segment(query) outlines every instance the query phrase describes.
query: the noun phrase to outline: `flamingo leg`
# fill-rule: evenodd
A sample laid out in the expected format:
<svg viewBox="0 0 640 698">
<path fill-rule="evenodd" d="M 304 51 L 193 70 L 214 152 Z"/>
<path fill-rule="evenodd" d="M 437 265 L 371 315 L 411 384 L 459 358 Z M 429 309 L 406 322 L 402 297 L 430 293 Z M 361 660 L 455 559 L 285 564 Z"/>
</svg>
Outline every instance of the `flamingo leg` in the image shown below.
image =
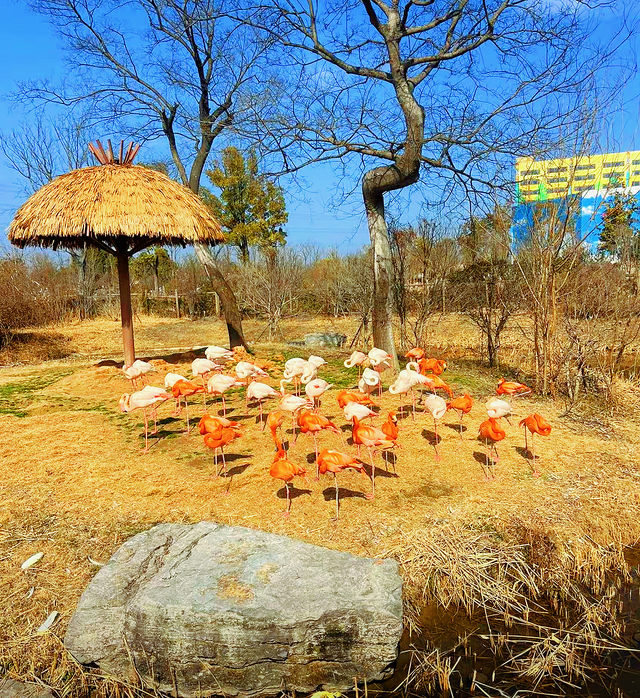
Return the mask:
<svg viewBox="0 0 640 698">
<path fill-rule="evenodd" d="M 203 386 L 203 394 L 202 392 L 203 400 L 203 404 L 205 408 L 205 413 L 207 405 L 206 400 L 206 385 L 204 381 L 204 375 L 200 374 L 201 381 Z"/>
<path fill-rule="evenodd" d="M 434 457 L 436 461 L 441 461 L 441 456 L 438 447 L 438 440 L 439 440 L 437 428 L 437 422 L 434 417 Z"/>
<path fill-rule="evenodd" d="M 219 473 L 218 472 L 218 467 L 217 452 L 217 448 L 215 448 L 214 451 L 214 461 L 215 477 L 217 478 Z"/>
<path fill-rule="evenodd" d="M 537 468 L 535 451 L 534 440 L 534 435 L 532 432 L 532 439 L 531 437 L 532 445 L 532 457 L 534 470 L 533 475 L 535 477 L 539 477 L 540 473 Z"/>
<path fill-rule="evenodd" d="M 462 440 L 462 429 L 463 423 L 462 425 L 464 413 L 460 412 L 459 429 L 459 434 L 461 442 Z"/>
<path fill-rule="evenodd" d="M 316 480 L 319 480 L 319 472 L 318 457 L 318 453 L 317 436 L 315 432 L 313 432 L 312 437 L 313 435 L 315 452 L 316 466 Z"/>
<path fill-rule="evenodd" d="M 336 473 L 334 473 L 334 477 L 335 497 L 335 503 L 336 513 L 335 520 L 337 521 L 339 517 L 339 490 L 337 482 L 337 477 Z"/>
<path fill-rule="evenodd" d="M 144 411 L 145 431 L 145 448 L 143 452 L 143 453 L 147 454 L 149 450 L 148 441 L 148 417 L 147 410 L 145 407 Z"/>
<path fill-rule="evenodd" d="M 225 456 L 224 451 L 224 447 L 221 447 L 221 452 L 223 464 L 223 471 L 226 477 L 227 473 L 227 469 Z"/>
<path fill-rule="evenodd" d="M 372 450 L 370 446 L 367 446 L 370 458 L 371 471 L 372 491 L 372 500 L 375 496 L 375 466 L 374 464 Z"/>
<path fill-rule="evenodd" d="M 529 449 L 528 446 L 527 429 L 526 425 L 524 425 L 525 446 L 525 451 L 526 453 Z"/>
<path fill-rule="evenodd" d="M 285 482 L 286 493 L 287 503 L 286 509 L 283 515 L 285 518 L 289 517 L 290 513 L 291 505 L 290 490 L 290 486 L 288 482 Z"/>
<path fill-rule="evenodd" d="M 412 418 L 414 422 L 415 420 L 415 410 L 416 406 L 415 393 L 413 388 L 411 389 L 412 401 Z"/>
<path fill-rule="evenodd" d="M 185 433 L 190 435 L 190 423 L 189 419 L 188 400 L 186 396 L 184 398 L 185 404 L 186 422 L 186 426 L 187 428 Z"/>
<path fill-rule="evenodd" d="M 262 401 L 259 401 L 259 417 L 261 426 L 261 430 L 264 430 L 263 413 Z"/>
</svg>

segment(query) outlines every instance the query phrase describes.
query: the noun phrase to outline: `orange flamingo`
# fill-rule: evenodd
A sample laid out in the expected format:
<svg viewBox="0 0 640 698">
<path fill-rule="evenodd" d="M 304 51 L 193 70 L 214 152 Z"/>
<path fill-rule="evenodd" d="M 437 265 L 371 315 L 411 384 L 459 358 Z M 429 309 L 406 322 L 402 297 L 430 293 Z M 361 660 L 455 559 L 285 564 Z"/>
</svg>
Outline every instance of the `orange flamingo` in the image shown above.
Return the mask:
<svg viewBox="0 0 640 698">
<path fill-rule="evenodd" d="M 222 457 L 223 467 L 225 476 L 227 472 L 226 461 L 224 453 L 224 448 L 242 435 L 236 427 L 221 427 L 219 431 L 204 434 L 204 445 L 214 450 L 214 458 L 216 477 L 219 475 L 217 456 L 217 451 L 220 450 Z"/>
<path fill-rule="evenodd" d="M 524 384 L 519 382 L 507 381 L 503 378 L 499 378 L 498 385 L 496 391 L 497 395 L 507 395 L 514 396 L 521 395 L 521 396 L 529 394 L 533 392 L 531 388 Z"/>
<path fill-rule="evenodd" d="M 183 380 L 179 380 L 174 383 L 171 389 L 173 397 L 177 400 L 178 408 L 175 415 L 178 415 L 182 408 L 181 401 L 184 400 L 186 415 L 186 434 L 190 433 L 190 428 L 188 406 L 188 397 L 204 391 L 204 387 L 185 379 Z"/>
<path fill-rule="evenodd" d="M 332 473 L 334 477 L 335 497 L 336 515 L 334 520 L 338 520 L 339 514 L 339 490 L 337 482 L 337 474 L 349 469 L 357 470 L 368 477 L 363 465 L 359 460 L 339 451 L 328 449 L 324 449 L 318 456 L 316 461 L 319 474 Z M 373 493 L 364 495 L 368 499 L 373 499 Z"/>
<path fill-rule="evenodd" d="M 427 375 L 428 373 L 432 373 L 437 376 L 440 376 L 447 368 L 447 363 L 443 360 L 432 358 L 422 358 L 417 361 L 421 375 Z"/>
<path fill-rule="evenodd" d="M 283 517 L 288 517 L 291 509 L 290 484 L 294 477 L 306 475 L 306 470 L 300 466 L 288 460 L 286 452 L 280 447 L 272 463 L 270 470 L 270 474 L 273 478 L 282 480 L 285 484 L 287 501 L 287 505 L 286 509 L 283 513 Z"/>
<path fill-rule="evenodd" d="M 354 402 L 365 405 L 378 406 L 369 396 L 359 392 L 343 390 L 338 393 L 336 397 L 340 408 L 344 409 L 345 405 L 350 402 Z"/>
<path fill-rule="evenodd" d="M 425 357 L 425 353 L 423 349 L 418 347 L 414 347 L 405 353 L 405 358 L 415 361 L 419 361 Z"/>
<path fill-rule="evenodd" d="M 527 436 L 527 429 L 531 434 L 531 453 L 534 470 L 533 476 L 538 478 L 540 474 L 537 469 L 534 442 L 535 433 L 541 436 L 549 436 L 552 428 L 550 424 L 539 414 L 533 413 L 519 422 L 519 427 L 524 427 L 525 443 L 525 450 L 529 450 Z"/>
<path fill-rule="evenodd" d="M 278 431 L 282 426 L 285 420 L 286 416 L 283 412 L 277 410 L 272 412 L 267 416 L 266 423 L 266 427 L 271 433 L 277 451 L 284 450 L 281 441 L 278 436 Z"/>
<path fill-rule="evenodd" d="M 311 433 L 314 439 L 315 453 L 316 461 L 318 456 L 317 434 L 323 430 L 330 430 L 337 434 L 341 435 L 340 431 L 333 422 L 321 415 L 307 410 L 303 410 L 298 414 L 297 423 L 300 428 L 300 433 Z M 316 479 L 319 479 L 319 474 L 317 470 Z"/>
<path fill-rule="evenodd" d="M 386 449 L 394 447 L 394 442 L 386 437 L 388 436 L 382 430 L 372 426 L 368 426 L 361 424 L 358 418 L 354 415 L 353 420 L 352 434 L 353 442 L 357 445 L 359 457 L 361 446 L 365 446 L 369 452 L 371 469 L 372 491 L 372 499 L 375 494 L 375 466 L 373 460 L 373 453 L 372 449 Z"/>
<path fill-rule="evenodd" d="M 381 429 L 388 439 L 394 443 L 394 447 L 398 447 L 399 445 L 397 441 L 399 434 L 398 422 L 395 409 L 388 413 L 387 420 L 382 424 Z M 385 464 L 388 465 L 387 450 L 384 451 L 385 457 Z M 394 472 L 396 470 L 394 462 Z"/>
<path fill-rule="evenodd" d="M 442 390 L 448 394 L 449 398 L 453 398 L 453 388 L 444 381 L 437 375 L 432 373 L 426 373 L 425 376 L 433 383 L 433 391 Z"/>
<path fill-rule="evenodd" d="M 454 409 L 459 415 L 459 432 L 460 438 L 462 441 L 462 427 L 463 417 L 471 411 L 473 404 L 473 400 L 470 395 L 465 393 L 463 396 L 455 398 L 447 402 L 447 410 Z"/>
<path fill-rule="evenodd" d="M 493 469 L 495 464 L 499 458 L 496 445 L 499 441 L 503 440 L 506 436 L 506 432 L 501 428 L 497 419 L 490 418 L 481 423 L 479 430 L 479 438 L 483 439 L 487 448 L 485 459 L 485 478 L 490 479 L 489 475 L 495 479 L 495 474 Z M 495 459 L 491 457 L 491 449 L 495 454 Z"/>
<path fill-rule="evenodd" d="M 215 433 L 219 431 L 223 428 L 239 428 L 239 423 L 217 415 L 206 414 L 203 415 L 198 424 L 199 432 L 203 436 L 208 433 Z"/>
</svg>

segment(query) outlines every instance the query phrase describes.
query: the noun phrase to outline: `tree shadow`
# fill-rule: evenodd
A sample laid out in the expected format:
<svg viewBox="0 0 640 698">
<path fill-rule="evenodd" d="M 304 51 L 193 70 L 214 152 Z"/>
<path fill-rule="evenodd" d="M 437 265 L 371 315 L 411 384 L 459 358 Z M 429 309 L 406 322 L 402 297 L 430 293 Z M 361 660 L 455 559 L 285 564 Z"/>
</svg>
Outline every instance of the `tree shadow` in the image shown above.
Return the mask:
<svg viewBox="0 0 640 698">
<path fill-rule="evenodd" d="M 304 489 L 296 487 L 292 485 L 290 488 L 290 498 L 295 499 L 301 496 L 306 495 L 312 495 L 312 489 Z M 276 496 L 280 499 L 286 499 L 286 487 L 284 486 L 276 492 Z"/>
<path fill-rule="evenodd" d="M 196 358 L 205 356 L 205 346 L 201 349 L 195 350 L 192 349 L 183 351 L 172 352 L 164 354 L 153 354 L 141 356 L 137 356 L 136 358 L 144 361 L 161 360 L 171 364 L 190 363 Z M 123 360 L 109 359 L 102 359 L 93 365 L 99 367 L 107 366 L 121 368 L 123 364 Z"/>
<path fill-rule="evenodd" d="M 486 453 L 478 451 L 474 451 L 473 456 L 476 461 L 484 467 L 485 467 L 487 460 L 487 458 Z M 489 464 L 491 463 L 491 459 L 489 457 Z"/>
</svg>

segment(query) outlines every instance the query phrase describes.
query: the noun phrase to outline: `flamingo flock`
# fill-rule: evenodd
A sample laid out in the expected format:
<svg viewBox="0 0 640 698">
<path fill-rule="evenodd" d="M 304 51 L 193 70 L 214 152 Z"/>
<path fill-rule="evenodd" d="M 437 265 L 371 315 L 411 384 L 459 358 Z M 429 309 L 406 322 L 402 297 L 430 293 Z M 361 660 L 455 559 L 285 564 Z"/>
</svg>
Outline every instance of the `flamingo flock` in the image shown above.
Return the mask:
<svg viewBox="0 0 640 698">
<path fill-rule="evenodd" d="M 270 434 L 275 450 L 269 471 L 271 477 L 284 483 L 286 499 L 285 517 L 290 515 L 292 482 L 297 478 L 308 478 L 307 469 L 290 457 L 290 450 L 301 436 L 311 436 L 314 448 L 315 478 L 332 474 L 335 493 L 335 519 L 339 517 L 340 503 L 338 476 L 349 470 L 365 475 L 372 488 L 362 495 L 367 499 L 375 498 L 376 455 L 384 454 L 384 468 L 388 473 L 389 453 L 401 447 L 401 430 L 397 415 L 404 415 L 403 405 L 389 411 L 379 427 L 372 422 L 380 416 L 374 397 L 383 393 L 382 373 L 392 368 L 392 357 L 382 349 L 373 348 L 367 353 L 357 350 L 343 363 L 346 369 L 358 368 L 356 388 L 339 390 L 335 397 L 351 432 L 351 440 L 357 454 L 350 454 L 342 431 L 336 423 L 321 413 L 322 398 L 334 385 L 317 375 L 328 363 L 320 356 L 298 357 L 286 361 L 278 389 L 266 382 L 268 362 L 249 361 L 241 351 L 212 345 L 205 350 L 205 358 L 195 358 L 191 366 L 191 380 L 177 373 L 167 372 L 163 388 L 143 384 L 156 369 L 152 363 L 138 360 L 122 369 L 124 377 L 132 383 L 134 392 L 122 394 L 119 405 L 122 412 L 141 410 L 144 418 L 145 454 L 150 450 L 149 436 L 157 434 L 158 407 L 173 398 L 175 402 L 174 417 L 185 413 L 185 434 L 190 434 L 189 398 L 201 394 L 204 412 L 198 422 L 198 431 L 206 448 L 213 451 L 215 477 L 228 473 L 224 449 L 243 436 L 239 421 L 228 419 L 225 392 L 244 388 L 245 410 L 257 409 L 261 430 Z M 422 405 L 422 414 L 429 416 L 433 426 L 433 457 L 437 464 L 441 459 L 442 438 L 438 429 L 447 412 L 451 411 L 458 416 L 457 430 L 459 439 L 463 441 L 463 421 L 473 408 L 474 400 L 468 392 L 455 397 L 453 388 L 442 377 L 447 369 L 447 361 L 427 356 L 422 348 L 414 347 L 405 354 L 407 362 L 388 387 L 389 395 L 411 396 L 412 420 L 416 420 L 417 406 Z M 486 449 L 482 464 L 485 480 L 494 480 L 499 459 L 497 444 L 508 437 L 501 420 L 509 422 L 515 398 L 533 393 L 525 384 L 500 378 L 494 395 L 485 404 L 487 419 L 480 424 L 477 437 Z M 550 436 L 552 426 L 540 415 L 534 412 L 518 422 L 524 433 L 525 444 L 523 453 L 531 458 L 534 477 L 539 477 L 534 437 Z M 321 447 L 325 432 L 340 436 L 344 450 Z M 213 403 L 207 405 L 207 396 L 221 399 L 222 415 L 213 413 Z M 289 418 L 291 422 L 292 443 L 285 441 L 285 425 Z M 268 402 L 276 407 L 265 415 L 264 405 Z M 368 464 L 361 459 L 363 447 L 368 454 Z M 154 420 L 154 431 L 149 431 L 150 419 Z M 395 477 L 397 459 L 392 459 Z M 291 384 L 294 392 L 286 392 Z"/>
</svg>

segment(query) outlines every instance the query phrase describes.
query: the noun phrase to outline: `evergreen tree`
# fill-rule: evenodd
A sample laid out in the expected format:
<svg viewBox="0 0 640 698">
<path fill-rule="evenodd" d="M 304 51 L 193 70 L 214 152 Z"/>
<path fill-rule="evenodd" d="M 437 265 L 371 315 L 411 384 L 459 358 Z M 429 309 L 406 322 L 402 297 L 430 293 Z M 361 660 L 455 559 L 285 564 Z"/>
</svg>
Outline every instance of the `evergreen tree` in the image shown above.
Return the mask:
<svg viewBox="0 0 640 698">
<path fill-rule="evenodd" d="M 282 228 L 288 218 L 282 189 L 264 176 L 259 174 L 257 159 L 254 153 L 249 153 L 246 158 L 237 148 L 231 146 L 223 150 L 221 163 L 216 163 L 215 169 L 205 172 L 211 183 L 221 191 L 219 197 L 204 189 L 202 196 L 206 203 L 210 206 L 225 230 L 227 241 L 238 248 L 242 262 L 246 264 L 249 260 L 249 246 L 258 246 L 268 254 L 274 251 L 275 247 L 285 243 L 286 235 Z"/>
</svg>

